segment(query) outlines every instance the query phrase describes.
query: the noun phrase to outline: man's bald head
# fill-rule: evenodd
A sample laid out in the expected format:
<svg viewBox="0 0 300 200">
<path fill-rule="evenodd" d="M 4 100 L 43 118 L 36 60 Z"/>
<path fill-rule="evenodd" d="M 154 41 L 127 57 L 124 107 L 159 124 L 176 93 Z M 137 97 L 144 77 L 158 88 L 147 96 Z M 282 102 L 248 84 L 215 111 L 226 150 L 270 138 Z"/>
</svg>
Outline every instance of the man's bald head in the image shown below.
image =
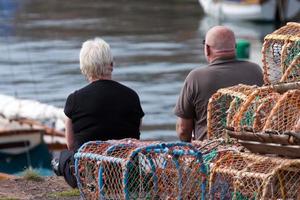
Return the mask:
<svg viewBox="0 0 300 200">
<path fill-rule="evenodd" d="M 223 50 L 234 49 L 235 47 L 235 37 L 233 32 L 228 28 L 224 26 L 215 26 L 208 31 L 206 35 L 206 44 L 207 44 L 217 50 Z"/>
<path fill-rule="evenodd" d="M 217 58 L 221 58 L 234 57 L 235 55 L 235 36 L 233 32 L 228 28 L 224 26 L 216 26 L 212 28 L 207 32 L 205 41 L 206 45 L 208 45 L 210 49 L 208 50 L 206 49 L 208 53 L 207 57 L 209 56 L 212 58 L 208 58 L 209 62 Z"/>
</svg>

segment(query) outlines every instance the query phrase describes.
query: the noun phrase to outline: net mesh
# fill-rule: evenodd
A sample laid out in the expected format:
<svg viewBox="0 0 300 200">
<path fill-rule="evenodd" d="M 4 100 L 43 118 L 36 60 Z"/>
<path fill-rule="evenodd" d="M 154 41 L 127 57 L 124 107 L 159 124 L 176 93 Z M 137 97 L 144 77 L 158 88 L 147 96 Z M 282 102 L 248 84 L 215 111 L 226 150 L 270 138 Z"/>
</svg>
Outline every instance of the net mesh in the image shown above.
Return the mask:
<svg viewBox="0 0 300 200">
<path fill-rule="evenodd" d="M 246 130 L 256 132 L 261 131 L 266 120 L 272 108 L 275 104 L 280 95 L 274 91 L 270 88 L 258 88 L 254 89 L 252 93 L 248 95 L 246 99 L 240 107 L 240 109 L 236 111 L 235 115 L 234 115 L 232 123 L 231 122 L 230 127 L 234 127 L 236 131 Z"/>
<path fill-rule="evenodd" d="M 208 104 L 207 115 L 207 132 L 208 138 L 218 138 L 222 136 L 227 125 L 231 124 L 232 119 L 234 115 L 239 108 L 242 103 L 246 100 L 247 96 L 253 90 L 254 86 L 243 85 L 242 84 L 234 86 L 218 90 L 209 100 Z"/>
<path fill-rule="evenodd" d="M 204 159 L 206 159 L 205 163 L 208 164 L 212 163 L 213 161 L 217 159 L 223 155 L 228 151 L 233 151 L 237 152 L 242 151 L 243 147 L 235 140 L 234 139 L 230 140 L 222 138 L 217 138 L 219 139 L 206 139 L 202 141 L 198 141 L 196 140 L 192 141 L 192 145 L 199 151 L 202 152 Z M 208 154 L 211 154 L 209 157 Z"/>
<path fill-rule="evenodd" d="M 281 82 L 295 82 L 300 80 L 300 54 L 299 54 L 297 55 L 296 55 L 290 65 L 289 64 L 285 71 L 285 72 L 282 77 L 280 81 Z M 298 44 L 300 44 L 300 40 L 299 39 Z M 299 45 L 298 48 L 300 49 Z"/>
<path fill-rule="evenodd" d="M 81 195 L 84 199 L 179 199 L 205 199 L 206 175 L 206 168 L 203 162 L 202 154 L 190 144 L 186 143 L 169 143 L 145 142 L 134 140 L 123 140 L 119 141 L 93 142 L 87 143 L 81 147 L 75 157 L 75 161 L 76 175 Z"/>
<path fill-rule="evenodd" d="M 263 59 L 262 58 L 264 73 L 264 80 L 265 84 L 273 84 L 281 82 L 285 82 L 300 81 L 299 72 L 299 61 L 300 51 L 300 23 L 290 22 L 285 26 L 284 26 L 270 34 L 265 37 L 263 47 L 262 49 Z M 293 66 L 291 66 L 293 62 Z"/>
<path fill-rule="evenodd" d="M 234 199 L 238 200 L 247 199 L 262 199 L 260 200 L 269 199 L 300 199 L 300 160 L 296 160 L 279 158 L 255 155 L 253 154 L 228 152 L 228 153 L 216 162 L 211 170 L 209 183 L 210 187 L 209 191 L 210 199 Z"/>
<path fill-rule="evenodd" d="M 149 142 L 134 140 L 127 140 L 99 142 L 95 141 L 84 144 L 75 155 L 75 170 L 79 188 L 83 199 L 177 199 L 234 199 L 238 200 L 253 199 L 300 199 L 300 159 L 290 159 L 258 155 L 247 153 L 239 153 L 243 150 L 236 140 L 229 142 L 220 138 L 215 140 L 194 141 L 190 144 L 186 143 L 171 143 Z"/>
<path fill-rule="evenodd" d="M 257 133 L 262 132 L 271 132 L 275 134 L 280 134 L 288 132 L 295 132 L 297 129 L 297 123 L 300 119 L 300 96 L 299 98 L 300 90 L 298 89 L 292 89 L 288 90 L 287 88 L 299 88 L 300 86 L 299 82 L 292 83 L 278 85 L 278 88 L 282 88 L 286 87 L 286 92 L 278 93 L 276 87 L 272 86 L 256 87 L 252 87 L 244 85 L 239 85 L 218 90 L 210 99 L 208 105 L 208 113 L 207 117 L 208 121 L 207 125 L 208 127 L 208 138 L 217 138 L 224 137 L 226 130 L 227 129 L 238 132 L 244 131 Z"/>
<path fill-rule="evenodd" d="M 291 132 L 293 132 L 296 128 L 297 123 L 300 118 L 300 90 L 290 90 L 282 95 L 278 101 L 272 109 L 266 121 L 265 125 L 263 129 L 269 131 L 274 131 L 278 133 Z"/>
</svg>

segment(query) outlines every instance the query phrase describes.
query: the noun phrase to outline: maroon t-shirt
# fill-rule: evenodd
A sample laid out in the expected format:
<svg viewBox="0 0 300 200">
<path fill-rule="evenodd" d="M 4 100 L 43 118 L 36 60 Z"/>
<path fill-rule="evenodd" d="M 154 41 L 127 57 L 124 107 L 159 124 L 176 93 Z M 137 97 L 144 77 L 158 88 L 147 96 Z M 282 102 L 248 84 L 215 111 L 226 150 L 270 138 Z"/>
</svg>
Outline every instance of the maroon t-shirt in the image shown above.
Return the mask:
<svg viewBox="0 0 300 200">
<path fill-rule="evenodd" d="M 246 61 L 241 61 L 233 59 L 228 60 L 216 60 L 207 67 L 197 68 L 190 72 L 185 81 L 176 105 L 174 109 L 174 114 L 181 118 L 194 120 L 194 139 L 198 140 L 202 140 L 206 137 L 207 131 L 207 105 L 210 97 L 219 89 L 239 84 L 256 85 L 261 86 L 263 83 L 263 76 L 261 68 L 256 64 Z"/>
</svg>

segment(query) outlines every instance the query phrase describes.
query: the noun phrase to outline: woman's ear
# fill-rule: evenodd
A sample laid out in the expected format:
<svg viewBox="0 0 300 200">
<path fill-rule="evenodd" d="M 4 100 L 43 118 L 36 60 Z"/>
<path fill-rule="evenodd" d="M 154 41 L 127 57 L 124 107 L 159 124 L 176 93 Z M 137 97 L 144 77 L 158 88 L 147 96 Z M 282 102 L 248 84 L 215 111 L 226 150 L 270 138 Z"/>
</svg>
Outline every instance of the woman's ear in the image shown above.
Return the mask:
<svg viewBox="0 0 300 200">
<path fill-rule="evenodd" d="M 113 70 L 113 66 L 114 66 L 113 62 L 111 62 L 110 67 L 111 73 Z"/>
</svg>

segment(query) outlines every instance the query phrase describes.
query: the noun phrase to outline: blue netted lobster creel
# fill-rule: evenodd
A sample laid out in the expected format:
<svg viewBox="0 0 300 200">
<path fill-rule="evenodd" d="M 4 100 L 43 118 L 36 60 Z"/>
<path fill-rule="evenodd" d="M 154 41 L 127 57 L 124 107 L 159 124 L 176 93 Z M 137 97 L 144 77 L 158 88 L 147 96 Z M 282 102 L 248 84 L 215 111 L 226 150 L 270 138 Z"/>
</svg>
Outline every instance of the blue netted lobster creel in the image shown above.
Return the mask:
<svg viewBox="0 0 300 200">
<path fill-rule="evenodd" d="M 76 175 L 81 195 L 84 199 L 205 199 L 206 191 L 206 182 L 208 170 L 204 163 L 202 154 L 192 145 L 188 143 L 170 143 L 148 142 L 133 140 L 123 140 L 119 141 L 101 141 L 89 142 L 83 145 L 75 155 L 75 163 Z"/>
</svg>

